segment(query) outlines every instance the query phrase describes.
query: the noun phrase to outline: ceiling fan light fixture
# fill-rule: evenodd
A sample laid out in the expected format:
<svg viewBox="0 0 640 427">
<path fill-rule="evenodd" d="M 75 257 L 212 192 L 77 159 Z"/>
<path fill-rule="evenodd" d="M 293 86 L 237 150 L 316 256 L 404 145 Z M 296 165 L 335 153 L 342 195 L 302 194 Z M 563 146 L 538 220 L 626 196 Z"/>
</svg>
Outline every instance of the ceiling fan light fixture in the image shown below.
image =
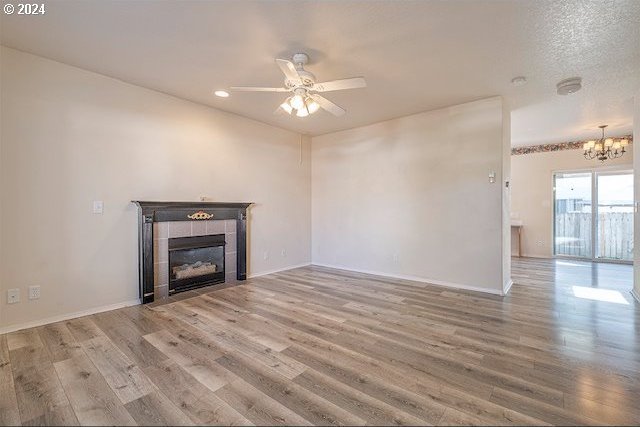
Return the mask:
<svg viewBox="0 0 640 427">
<path fill-rule="evenodd" d="M 290 99 L 289 103 L 291 107 L 297 110 L 304 108 L 305 104 L 303 97 L 300 95 L 296 94 Z"/>
<path fill-rule="evenodd" d="M 307 109 L 310 115 L 316 112 L 320 107 L 320 105 L 314 100 L 310 98 L 308 98 L 306 104 Z"/>
<path fill-rule="evenodd" d="M 306 108 L 299 108 L 301 109 L 297 109 L 296 116 L 299 117 L 306 117 L 310 114 L 309 113 Z"/>
<path fill-rule="evenodd" d="M 280 105 L 280 106 L 283 110 L 289 114 L 291 114 L 293 110 L 293 107 L 290 105 L 289 100 L 291 99 L 287 99 L 287 100 Z"/>
</svg>

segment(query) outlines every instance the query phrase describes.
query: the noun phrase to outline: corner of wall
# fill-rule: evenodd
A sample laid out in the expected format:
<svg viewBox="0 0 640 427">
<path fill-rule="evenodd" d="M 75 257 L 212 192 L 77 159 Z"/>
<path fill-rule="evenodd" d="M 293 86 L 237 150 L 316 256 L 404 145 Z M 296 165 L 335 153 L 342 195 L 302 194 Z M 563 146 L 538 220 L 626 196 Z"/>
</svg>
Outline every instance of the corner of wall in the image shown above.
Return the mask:
<svg viewBox="0 0 640 427">
<path fill-rule="evenodd" d="M 510 185 L 511 175 L 511 123 L 510 119 L 511 109 L 503 97 L 502 102 L 502 179 L 501 183 L 502 189 L 502 287 L 502 294 L 506 296 L 513 283 L 511 276 L 511 189 Z"/>
<path fill-rule="evenodd" d="M 312 207 L 312 157 L 311 153 L 312 139 L 311 135 L 304 134 L 300 134 L 300 165 L 306 164 L 308 168 L 307 181 L 307 206 L 308 212 L 307 219 L 308 223 L 307 226 L 308 253 L 307 260 L 308 264 L 312 263 Z"/>
</svg>

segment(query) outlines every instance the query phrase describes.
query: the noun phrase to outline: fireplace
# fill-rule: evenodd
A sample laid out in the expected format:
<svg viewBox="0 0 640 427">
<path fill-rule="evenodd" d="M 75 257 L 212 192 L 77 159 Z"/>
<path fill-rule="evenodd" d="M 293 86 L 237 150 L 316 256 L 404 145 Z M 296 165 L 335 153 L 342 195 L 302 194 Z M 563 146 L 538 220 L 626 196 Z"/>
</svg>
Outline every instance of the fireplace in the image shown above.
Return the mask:
<svg viewBox="0 0 640 427">
<path fill-rule="evenodd" d="M 211 284 L 221 283 L 225 281 L 225 234 L 173 238 L 168 239 L 168 260 L 169 294 Z"/>
<path fill-rule="evenodd" d="M 140 297 L 143 303 L 148 303 L 166 298 L 171 294 L 211 284 L 247 280 L 247 210 L 251 204 L 247 202 L 175 202 L 133 201 L 138 207 L 138 237 L 139 287 Z"/>
</svg>

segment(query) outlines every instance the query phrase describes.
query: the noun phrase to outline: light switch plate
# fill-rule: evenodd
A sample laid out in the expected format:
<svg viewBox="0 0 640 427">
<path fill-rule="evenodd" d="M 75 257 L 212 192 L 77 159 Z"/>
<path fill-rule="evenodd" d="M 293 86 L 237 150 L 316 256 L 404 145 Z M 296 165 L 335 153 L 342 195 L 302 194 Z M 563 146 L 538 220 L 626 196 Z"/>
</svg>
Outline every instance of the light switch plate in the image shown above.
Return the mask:
<svg viewBox="0 0 640 427">
<path fill-rule="evenodd" d="M 93 201 L 93 213 L 96 214 L 102 214 L 104 210 L 104 205 L 103 201 Z"/>
<path fill-rule="evenodd" d="M 19 288 L 15 288 L 13 289 L 8 289 L 7 292 L 7 303 L 10 304 L 16 303 L 20 302 L 20 290 Z"/>
</svg>

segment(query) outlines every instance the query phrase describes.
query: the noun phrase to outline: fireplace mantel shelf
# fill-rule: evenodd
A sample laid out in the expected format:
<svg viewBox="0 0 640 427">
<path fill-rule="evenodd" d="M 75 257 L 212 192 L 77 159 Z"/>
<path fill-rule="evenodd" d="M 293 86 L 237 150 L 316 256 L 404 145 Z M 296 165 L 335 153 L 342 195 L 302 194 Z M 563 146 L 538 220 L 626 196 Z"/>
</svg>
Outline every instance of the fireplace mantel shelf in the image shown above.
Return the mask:
<svg viewBox="0 0 640 427">
<path fill-rule="evenodd" d="M 172 207 L 191 207 L 200 206 L 223 207 L 247 207 L 253 203 L 251 202 L 218 202 L 196 201 L 140 201 L 134 200 L 133 202 L 141 206 L 158 207 L 162 208 L 165 207 L 169 208 Z"/>
<path fill-rule="evenodd" d="M 139 248 L 140 296 L 144 304 L 145 303 L 154 301 L 154 270 L 153 261 L 154 257 L 153 222 L 191 221 L 214 220 L 236 220 L 237 271 L 237 280 L 246 280 L 246 258 L 247 208 L 253 203 L 249 202 L 159 201 L 133 201 L 138 207 Z"/>
<path fill-rule="evenodd" d="M 193 201 L 140 201 L 135 200 L 132 201 L 142 209 L 151 211 L 167 209 L 245 209 L 252 205 L 252 202 L 215 202 Z"/>
</svg>

